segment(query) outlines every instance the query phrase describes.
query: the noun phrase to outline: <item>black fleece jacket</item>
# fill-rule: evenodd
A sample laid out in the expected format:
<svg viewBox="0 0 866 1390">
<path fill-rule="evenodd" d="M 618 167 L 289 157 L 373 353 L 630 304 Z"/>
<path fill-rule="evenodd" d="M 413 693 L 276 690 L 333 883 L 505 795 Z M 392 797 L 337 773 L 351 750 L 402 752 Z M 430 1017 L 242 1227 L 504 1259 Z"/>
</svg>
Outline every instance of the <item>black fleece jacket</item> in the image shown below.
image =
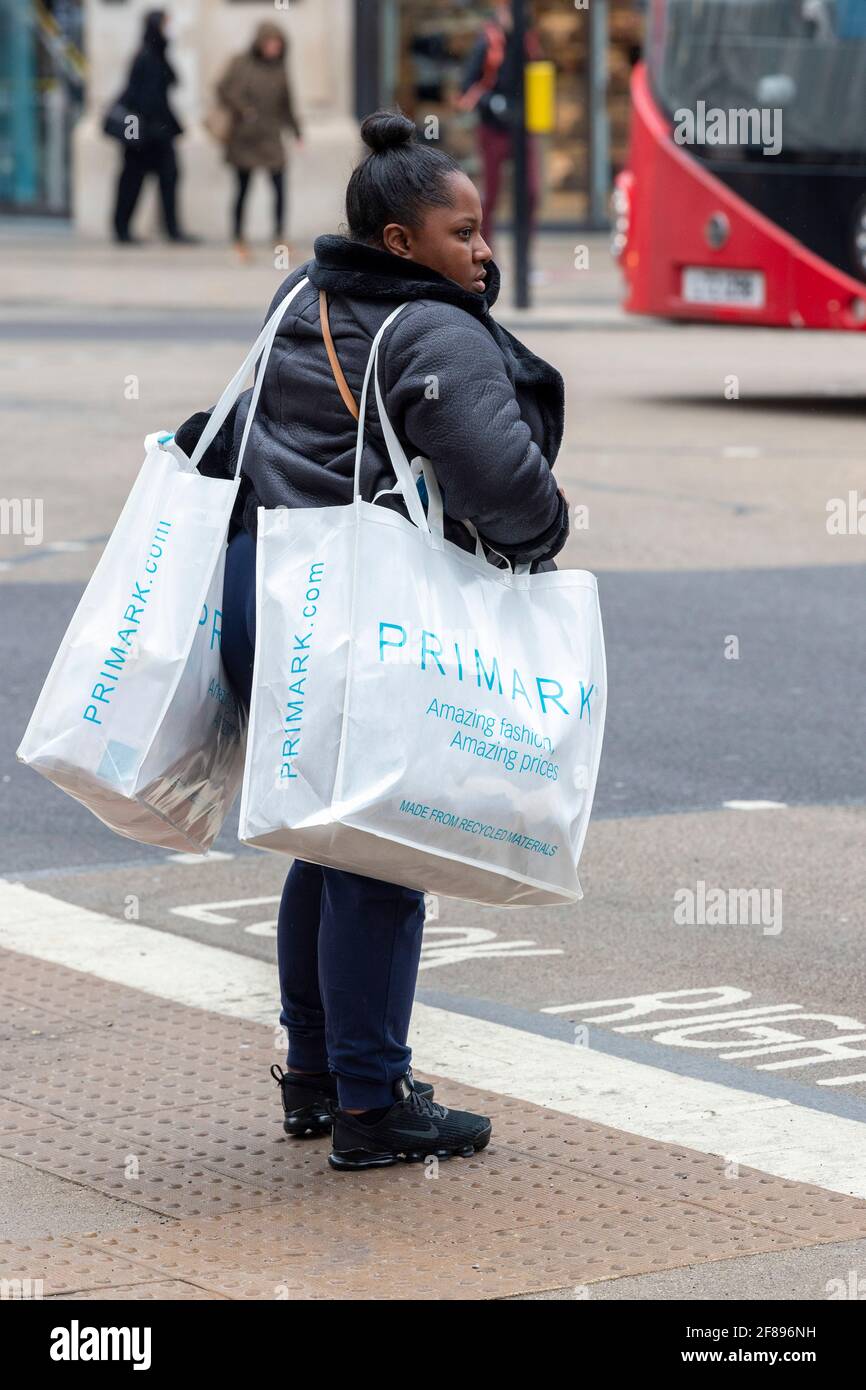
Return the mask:
<svg viewBox="0 0 866 1390">
<path fill-rule="evenodd" d="M 322 236 L 315 243 L 315 258 L 288 276 L 273 299 L 271 310 L 302 276 L 310 280 L 291 304 L 274 343 L 243 463 L 243 484 L 238 520 L 255 536 L 257 507 L 338 505 L 351 503 L 357 426 L 335 385 L 321 332 L 318 290 L 328 293 L 330 323 L 339 360 L 353 394 L 359 400 L 372 339 L 391 310 L 402 301 L 409 303 L 383 337 L 379 357 L 380 384 L 389 418 L 410 459 L 419 453 L 430 459 L 443 493 L 448 538 L 469 550 L 475 545 L 461 521 L 470 519 L 488 545 L 517 562 L 548 561 L 561 549 L 568 535 L 567 509 L 551 473 L 564 431 L 564 389 L 561 375 L 491 319 L 490 309 L 499 292 L 499 271 L 491 261 L 485 295 L 466 291 L 429 268 L 342 237 Z M 394 482 L 371 387 L 362 459 L 361 492 L 368 500 Z M 202 462 L 201 472 L 226 477 L 233 472 L 252 392 L 246 391 Z M 207 417 L 203 412 L 183 424 L 176 435 L 180 447 L 190 454 Z M 396 498 L 383 498 L 381 504 L 402 507 Z"/>
</svg>

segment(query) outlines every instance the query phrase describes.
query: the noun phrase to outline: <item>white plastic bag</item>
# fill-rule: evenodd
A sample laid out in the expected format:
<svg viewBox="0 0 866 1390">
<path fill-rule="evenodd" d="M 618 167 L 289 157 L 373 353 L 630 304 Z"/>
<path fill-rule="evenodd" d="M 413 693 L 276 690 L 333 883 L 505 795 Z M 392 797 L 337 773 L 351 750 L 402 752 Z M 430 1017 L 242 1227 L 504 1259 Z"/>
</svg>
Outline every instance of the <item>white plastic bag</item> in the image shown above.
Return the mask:
<svg viewBox="0 0 866 1390">
<path fill-rule="evenodd" d="M 243 777 L 244 715 L 229 687 L 220 654 L 220 626 L 227 531 L 238 488 L 242 458 L 261 386 L 264 362 L 256 382 L 234 480 L 212 479 L 197 472 L 196 465 L 224 422 L 258 356 L 301 282 L 284 298 L 219 401 L 190 460 L 167 436 L 148 436 L 144 464 L 63 639 L 20 746 L 18 757 L 78 800 L 115 832 L 135 840 L 176 850 L 205 851 L 214 843 Z"/>
<path fill-rule="evenodd" d="M 602 742 L 606 701 L 605 656 L 595 577 L 585 571 L 506 572 L 444 540 L 439 486 L 426 460 L 408 462 L 387 418 L 376 370 L 379 342 L 398 310 L 386 320 L 373 344 L 361 404 L 353 505 L 341 507 L 258 510 L 256 656 L 239 834 L 249 844 L 430 892 L 498 905 L 568 903 L 582 896 L 576 870 L 590 814 Z M 386 444 L 411 520 L 358 496 L 366 398 L 371 374 Z M 426 515 L 415 482 L 423 470 L 430 502 Z"/>
</svg>

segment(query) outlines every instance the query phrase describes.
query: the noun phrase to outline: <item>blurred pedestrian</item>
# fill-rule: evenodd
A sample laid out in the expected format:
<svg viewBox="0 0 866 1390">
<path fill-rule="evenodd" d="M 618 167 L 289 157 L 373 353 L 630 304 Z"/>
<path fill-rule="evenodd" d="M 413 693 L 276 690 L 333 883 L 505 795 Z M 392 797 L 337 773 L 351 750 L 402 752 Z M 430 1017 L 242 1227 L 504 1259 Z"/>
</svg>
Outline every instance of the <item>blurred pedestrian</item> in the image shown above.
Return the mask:
<svg viewBox="0 0 866 1390">
<path fill-rule="evenodd" d="M 142 43 L 132 63 L 127 86 L 106 121 L 105 130 L 123 142 L 124 157 L 118 183 L 114 217 L 114 239 L 121 244 L 133 244 L 138 240 L 131 235 L 130 225 L 145 178 L 152 173 L 158 180 L 165 234 L 173 242 L 193 242 L 198 240 L 181 232 L 177 214 L 177 193 L 178 171 L 174 142 L 183 130 L 170 106 L 168 92 L 178 79 L 166 55 L 168 41 L 166 12 L 158 9 L 146 13 Z"/>
<path fill-rule="evenodd" d="M 249 253 L 243 230 L 245 202 L 252 172 L 258 168 L 268 171 L 273 187 L 274 242 L 281 243 L 284 231 L 286 154 L 282 131 L 287 127 L 299 142 L 302 138 L 301 127 L 295 111 L 287 63 L 288 45 L 282 30 L 274 23 L 265 21 L 258 26 L 252 46 L 232 60 L 217 88 L 218 100 L 231 114 L 226 143 L 226 160 L 235 170 L 237 179 L 232 228 L 235 245 L 242 259 L 248 259 Z"/>
<path fill-rule="evenodd" d="M 476 531 L 500 556 L 549 568 L 568 537 L 568 506 L 551 472 L 564 432 L 564 384 L 559 373 L 498 325 L 491 315 L 501 278 L 481 233 L 481 204 L 475 187 L 448 153 L 417 140 L 413 122 L 399 113 L 377 112 L 360 129 L 369 152 L 351 176 L 346 195 L 347 236 L 319 236 L 313 260 L 295 270 L 278 290 L 269 314 L 292 286 L 308 277 L 263 363 L 256 413 L 250 419 L 251 391 L 245 392 L 201 460 L 201 472 L 233 479 L 241 441 L 249 428 L 238 507 L 226 555 L 221 650 L 233 689 L 247 710 L 251 701 L 256 630 L 255 576 L 258 507 L 329 507 L 352 503 L 359 431 L 362 493 L 369 499 L 394 486 L 382 424 L 386 414 L 407 455 L 429 458 L 443 492 L 447 539 L 474 554 Z M 431 1099 L 432 1086 L 414 1080 L 407 1037 L 420 956 L 425 900 L 417 889 L 295 859 L 283 889 L 276 932 L 283 1024 L 289 1036 L 288 1071 L 271 1068 L 281 1088 L 285 1130 L 293 1135 L 332 1133 L 331 1166 L 350 1171 L 394 1164 L 401 1155 L 470 1154 L 486 1146 L 492 1129 L 488 1117 L 447 1108 Z M 405 301 L 408 307 L 382 341 L 382 407 L 363 425 L 359 402 L 372 343 L 387 317 Z M 178 427 L 175 440 L 189 456 L 208 420 L 202 412 Z M 438 383 L 434 405 L 427 388 Z"/>
<path fill-rule="evenodd" d="M 489 245 L 493 246 L 493 222 L 501 185 L 503 165 L 513 157 L 513 132 L 517 117 L 517 97 L 521 62 L 540 57 L 540 45 L 534 29 L 527 30 L 525 54 L 519 55 L 514 32 L 511 2 L 496 4 L 484 25 L 472 51 L 463 78 L 462 93 L 458 103 L 461 109 L 477 111 L 478 118 L 478 139 L 484 182 L 482 235 Z M 530 136 L 527 140 L 527 172 L 530 224 L 534 218 L 539 196 L 538 156 L 535 139 Z"/>
</svg>

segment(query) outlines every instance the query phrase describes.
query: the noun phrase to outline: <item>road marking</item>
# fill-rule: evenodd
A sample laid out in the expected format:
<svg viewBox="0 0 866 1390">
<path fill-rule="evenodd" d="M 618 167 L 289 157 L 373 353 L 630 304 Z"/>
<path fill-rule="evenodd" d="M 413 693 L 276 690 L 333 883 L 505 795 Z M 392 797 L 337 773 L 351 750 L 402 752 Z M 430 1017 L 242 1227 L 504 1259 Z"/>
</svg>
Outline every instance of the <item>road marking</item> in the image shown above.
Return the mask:
<svg viewBox="0 0 866 1390">
<path fill-rule="evenodd" d="M 791 1180 L 866 1198 L 866 1125 L 855 1120 L 627 1059 L 476 1017 L 416 1003 L 410 1040 L 417 1069 L 643 1137 L 712 1154 Z M 0 880 L 0 946 L 184 1004 L 274 1027 L 278 1009 L 276 972 L 272 965 L 220 948 L 113 918 L 69 904 L 20 884 Z"/>
<path fill-rule="evenodd" d="M 0 562 L 0 570 L 11 570 L 23 564 L 31 563 L 47 556 L 69 553 L 77 553 L 85 551 L 98 544 L 103 544 L 110 538 L 106 535 L 77 540 L 44 542 L 40 546 L 33 547 L 6 560 Z"/>
<path fill-rule="evenodd" d="M 461 963 L 479 958 L 500 960 L 524 957 L 563 955 L 564 951 L 559 948 L 541 948 L 531 939 L 498 941 L 496 932 L 481 927 L 435 926 L 425 923 L 419 969 L 423 970 Z"/>
<path fill-rule="evenodd" d="M 787 809 L 787 803 L 768 800 L 730 800 L 723 803 L 724 808 L 729 809 L 746 811 L 778 809 Z"/>
<path fill-rule="evenodd" d="M 584 1025 L 602 1024 L 621 1035 L 650 1034 L 653 1042 L 661 1046 L 713 1050 L 722 1061 L 776 1057 L 753 1064 L 760 1071 L 784 1071 L 866 1058 L 866 1047 L 850 1045 L 866 1043 L 866 1025 L 859 1020 L 845 1015 L 806 1011 L 800 1003 L 767 1005 L 733 1010 L 720 1007 L 751 999 L 750 992 L 734 986 L 709 986 L 672 991 L 660 990 L 635 996 L 544 1007 L 540 1012 L 567 1016 Z M 808 1037 L 808 1032 L 792 1032 L 776 1026 L 787 1021 L 799 1027 L 802 1022 L 829 1024 L 837 1031 L 827 1036 Z M 819 1085 L 848 1085 L 864 1081 L 866 1074 L 860 1073 L 812 1079 Z M 639 1017 L 641 1022 L 624 1022 Z M 725 1036 L 740 1033 L 740 1038 Z M 661 1014 L 667 1017 L 646 1017 Z"/>
<path fill-rule="evenodd" d="M 216 946 L 206 945 L 68 904 L 20 884 L 0 880 L 0 945 L 185 1005 L 273 1026 L 278 1011 L 275 1006 L 276 978 L 274 966 Z"/>
<path fill-rule="evenodd" d="M 199 865 L 221 861 L 226 861 L 234 859 L 235 855 L 229 852 L 211 850 L 207 853 L 181 852 L 168 854 L 168 860 L 182 865 Z"/>
<path fill-rule="evenodd" d="M 245 898 L 174 907 L 170 909 L 173 914 L 208 925 L 235 925 L 239 920 L 236 915 L 226 915 L 227 908 L 234 910 L 244 907 L 255 907 L 278 904 L 282 895 L 271 895 L 254 898 Z M 267 936 L 276 936 L 276 916 L 273 915 L 262 921 L 247 926 L 243 929 L 249 934 Z"/>
<path fill-rule="evenodd" d="M 541 948 L 531 939 L 499 941 L 493 930 L 478 927 L 436 926 L 432 924 L 438 914 L 438 901 L 433 899 L 435 915 L 425 921 L 419 970 L 423 970 L 460 963 L 478 958 L 503 959 L 532 956 L 563 955 L 561 948 Z M 170 909 L 173 914 L 208 925 L 237 925 L 240 921 L 238 910 L 276 904 L 282 899 L 278 895 L 175 906 Z M 276 937 L 277 921 L 275 915 L 243 927 L 244 933 L 266 937 Z"/>
</svg>

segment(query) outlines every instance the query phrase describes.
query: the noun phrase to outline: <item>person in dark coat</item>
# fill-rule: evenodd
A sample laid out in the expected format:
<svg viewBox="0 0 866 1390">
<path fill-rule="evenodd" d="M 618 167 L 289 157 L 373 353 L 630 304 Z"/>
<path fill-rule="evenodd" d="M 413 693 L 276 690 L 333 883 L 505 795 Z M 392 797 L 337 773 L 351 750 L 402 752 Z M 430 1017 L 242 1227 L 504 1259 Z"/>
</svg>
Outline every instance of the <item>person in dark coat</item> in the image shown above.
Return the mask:
<svg viewBox="0 0 866 1390">
<path fill-rule="evenodd" d="M 233 212 L 233 235 L 238 252 L 245 260 L 249 254 L 243 231 L 244 206 L 252 172 L 258 168 L 268 171 L 274 190 L 274 240 L 279 243 L 283 237 L 286 153 L 282 131 L 288 128 L 299 142 L 302 138 L 301 127 L 295 111 L 287 65 L 287 44 L 282 30 L 272 22 L 265 21 L 258 27 L 252 46 L 232 60 L 217 87 L 217 98 L 230 115 L 225 154 L 226 161 L 236 170 L 237 186 Z"/>
<path fill-rule="evenodd" d="M 519 78 L 519 63 L 540 58 L 541 48 L 535 29 L 526 32 L 526 51 L 521 60 L 515 35 L 510 0 L 505 0 L 495 6 L 489 18 L 483 25 L 467 63 L 458 104 L 461 109 L 476 111 L 478 118 L 477 135 L 484 180 L 483 218 L 482 235 L 492 247 L 494 217 L 501 187 L 503 168 L 513 157 L 513 139 Z M 530 134 L 527 138 L 527 186 L 530 223 L 534 222 L 539 196 L 539 156 L 536 138 Z"/>
<path fill-rule="evenodd" d="M 346 505 L 352 502 L 357 405 L 373 337 L 396 304 L 410 302 L 382 339 L 378 369 L 386 410 L 407 454 L 429 457 L 443 493 L 448 537 L 474 550 L 468 519 L 493 551 L 511 560 L 549 566 L 568 538 L 568 508 L 551 470 L 562 440 L 564 387 L 561 375 L 494 322 L 490 312 L 499 290 L 499 272 L 481 235 L 481 204 L 475 187 L 448 154 L 416 141 L 414 125 L 397 112 L 368 116 L 361 129 L 370 152 L 351 176 L 346 199 L 349 236 L 320 236 L 313 259 L 284 280 L 274 304 L 304 275 L 309 278 L 286 313 L 269 357 L 243 463 L 241 494 L 227 550 L 222 623 L 222 655 L 240 703 L 250 706 L 255 636 L 256 507 Z M 289 1035 L 288 1072 L 279 1076 L 287 1132 L 325 1132 L 330 1126 L 328 1107 L 334 1107 L 332 1166 L 343 1169 L 386 1165 L 406 1153 L 471 1153 L 487 1144 L 491 1127 L 486 1117 L 448 1110 L 430 1099 L 431 1088 L 413 1080 L 407 1039 L 424 921 L 423 894 L 394 884 L 295 860 L 283 891 L 278 920 L 278 957 L 284 1026 Z M 202 459 L 199 469 L 210 476 L 232 477 L 252 393 L 246 392 Z M 361 494 L 368 499 L 394 481 L 374 402 L 369 402 L 361 472 Z M 320 295 L 324 290 L 334 346 L 348 392 L 339 389 L 323 337 Z M 176 442 L 191 454 L 209 416 L 203 411 L 176 430 Z M 404 508 L 393 494 L 380 504 Z"/>
<path fill-rule="evenodd" d="M 152 173 L 158 179 L 165 233 L 173 242 L 191 242 L 195 239 L 185 235 L 179 227 L 176 206 L 178 170 L 173 141 L 183 130 L 171 108 L 168 97 L 169 90 L 176 82 L 176 75 L 167 58 L 166 15 L 163 10 L 151 10 L 145 17 L 142 44 L 133 61 L 127 86 L 121 98 L 122 104 L 135 120 L 124 136 L 123 162 L 118 184 L 114 218 L 114 233 L 116 242 L 130 244 L 137 240 L 131 235 L 130 225 L 145 178 Z"/>
</svg>

